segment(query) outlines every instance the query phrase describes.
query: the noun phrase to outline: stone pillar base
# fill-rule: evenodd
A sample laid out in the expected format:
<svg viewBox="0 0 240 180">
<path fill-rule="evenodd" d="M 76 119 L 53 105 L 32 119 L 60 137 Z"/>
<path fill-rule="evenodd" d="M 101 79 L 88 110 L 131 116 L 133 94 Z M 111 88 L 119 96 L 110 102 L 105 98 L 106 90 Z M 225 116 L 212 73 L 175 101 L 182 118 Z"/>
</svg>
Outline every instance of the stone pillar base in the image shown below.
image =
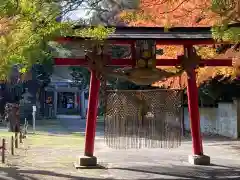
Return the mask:
<svg viewBox="0 0 240 180">
<path fill-rule="evenodd" d="M 205 155 L 189 155 L 188 157 L 188 161 L 190 164 L 197 165 L 210 165 L 210 157 Z"/>
<path fill-rule="evenodd" d="M 78 161 L 75 165 L 75 168 L 79 169 L 82 168 L 90 168 L 88 169 L 93 168 L 99 168 L 99 166 L 97 164 L 97 158 L 94 156 L 88 157 L 90 156 L 81 156 Z"/>
</svg>

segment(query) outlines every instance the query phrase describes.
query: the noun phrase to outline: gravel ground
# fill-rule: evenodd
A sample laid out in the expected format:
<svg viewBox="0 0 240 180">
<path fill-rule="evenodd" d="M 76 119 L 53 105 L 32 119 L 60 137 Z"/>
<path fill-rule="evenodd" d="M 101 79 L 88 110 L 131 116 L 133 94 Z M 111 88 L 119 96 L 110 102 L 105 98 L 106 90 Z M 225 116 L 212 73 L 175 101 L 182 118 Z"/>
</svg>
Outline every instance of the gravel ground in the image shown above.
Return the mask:
<svg viewBox="0 0 240 180">
<path fill-rule="evenodd" d="M 97 137 L 95 150 L 100 164 L 103 164 L 108 169 L 86 169 L 76 170 L 72 164 L 77 160 L 78 156 L 83 154 L 84 141 L 83 136 L 76 134 L 71 134 L 64 132 L 65 135 L 50 130 L 57 129 L 53 123 L 47 128 L 38 128 L 41 132 L 36 135 L 29 135 L 16 151 L 14 156 L 9 155 L 9 145 L 7 152 L 7 160 L 5 165 L 1 165 L 0 180 L 70 180 L 78 180 L 118 179 L 138 180 L 151 179 L 169 179 L 173 180 L 182 179 L 240 179 L 240 160 L 239 151 L 240 143 L 237 141 L 232 141 L 226 138 L 216 137 L 205 138 L 204 143 L 204 152 L 211 157 L 212 166 L 192 166 L 188 164 L 187 157 L 191 152 L 191 142 L 188 138 L 184 140 L 182 146 L 176 149 L 152 149 L 130 150 L 114 150 L 105 146 L 101 137 Z"/>
</svg>

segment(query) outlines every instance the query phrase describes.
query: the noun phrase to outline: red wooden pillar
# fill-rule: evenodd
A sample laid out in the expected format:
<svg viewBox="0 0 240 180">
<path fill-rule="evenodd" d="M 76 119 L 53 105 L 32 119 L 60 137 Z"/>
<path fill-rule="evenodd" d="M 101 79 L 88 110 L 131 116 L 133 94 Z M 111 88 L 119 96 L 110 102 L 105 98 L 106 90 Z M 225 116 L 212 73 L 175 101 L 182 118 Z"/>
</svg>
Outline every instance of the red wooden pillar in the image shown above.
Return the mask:
<svg viewBox="0 0 240 180">
<path fill-rule="evenodd" d="M 193 147 L 193 154 L 196 155 L 203 155 L 202 141 L 201 137 L 200 122 L 200 117 L 198 103 L 198 89 L 196 83 L 196 74 L 195 69 L 192 69 L 191 72 L 188 72 L 187 90 L 188 100 L 188 106 L 190 123 L 192 139 Z"/>
<path fill-rule="evenodd" d="M 196 72 L 194 67 L 188 72 L 187 88 L 188 102 L 188 106 L 190 123 L 192 139 L 193 147 L 193 154 L 196 155 L 203 155 L 202 141 L 201 136 L 200 123 L 200 119 L 198 98 L 198 89 L 196 81 Z M 189 58 L 189 60 L 190 62 L 192 57 L 193 58 L 191 53 L 193 47 L 191 46 L 185 46 L 184 48 L 184 52 L 185 56 Z"/>
<path fill-rule="evenodd" d="M 192 141 L 193 155 L 189 155 L 189 162 L 193 164 L 200 165 L 209 165 L 210 163 L 210 157 L 203 155 L 202 139 L 201 135 L 200 120 L 199 106 L 198 99 L 199 98 L 198 93 L 198 89 L 196 81 L 196 72 L 194 67 L 189 71 L 187 72 L 188 76 L 187 85 L 188 107 L 191 131 Z M 193 57 L 194 58 L 191 54 L 193 46 L 185 46 L 184 49 L 184 53 L 189 59 L 190 61 Z"/>
<path fill-rule="evenodd" d="M 86 124 L 85 139 L 85 150 L 84 155 L 87 156 L 92 157 L 94 152 L 94 145 L 96 128 L 96 124 L 98 109 L 99 94 L 100 86 L 100 80 L 96 78 L 96 74 L 95 71 L 91 71 L 90 87 L 89 92 L 88 108 Z"/>
</svg>

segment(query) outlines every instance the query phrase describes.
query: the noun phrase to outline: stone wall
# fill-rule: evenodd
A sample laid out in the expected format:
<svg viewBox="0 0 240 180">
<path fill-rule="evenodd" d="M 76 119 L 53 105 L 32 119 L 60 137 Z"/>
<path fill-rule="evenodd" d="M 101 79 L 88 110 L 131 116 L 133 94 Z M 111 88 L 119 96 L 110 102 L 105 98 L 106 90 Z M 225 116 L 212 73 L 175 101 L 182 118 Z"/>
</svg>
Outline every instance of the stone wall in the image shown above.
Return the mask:
<svg viewBox="0 0 240 180">
<path fill-rule="evenodd" d="M 218 108 L 200 108 L 201 130 L 201 132 L 205 134 L 220 135 L 227 137 L 233 138 L 237 138 L 238 136 L 238 132 L 237 105 L 237 101 L 234 101 L 234 103 L 219 103 Z M 190 130 L 190 126 L 188 114 L 188 110 L 186 107 L 184 110 L 184 122 L 185 128 L 186 130 Z"/>
</svg>

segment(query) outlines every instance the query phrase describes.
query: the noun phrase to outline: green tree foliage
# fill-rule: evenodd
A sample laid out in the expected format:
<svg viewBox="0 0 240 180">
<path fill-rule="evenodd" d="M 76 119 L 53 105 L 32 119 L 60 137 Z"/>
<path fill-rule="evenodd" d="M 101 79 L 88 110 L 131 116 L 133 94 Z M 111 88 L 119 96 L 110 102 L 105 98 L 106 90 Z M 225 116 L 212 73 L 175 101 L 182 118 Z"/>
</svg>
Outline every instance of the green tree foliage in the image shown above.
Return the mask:
<svg viewBox="0 0 240 180">
<path fill-rule="evenodd" d="M 239 42 L 240 40 L 240 26 L 237 27 L 230 24 L 240 23 L 240 4 L 239 0 L 212 0 L 212 5 L 211 9 L 214 13 L 218 14 L 219 18 L 219 23 L 214 26 L 213 31 L 212 29 L 213 35 L 216 39 L 220 39 L 228 41 Z"/>
<path fill-rule="evenodd" d="M 97 39 L 103 39 L 113 31 L 102 27 L 90 28 L 86 28 L 78 30 L 74 30 L 73 27 L 78 23 L 83 21 L 79 20 L 61 22 L 57 21 L 58 18 L 79 7 L 85 4 L 88 9 L 94 9 L 100 1 L 92 0 L 91 1 L 83 0 L 72 1 L 68 0 L 64 1 L 52 0 L 30 0 L 32 1 L 24 0 L 2 0 L 0 3 L 0 61 L 1 64 L 0 69 L 0 78 L 5 80 L 11 67 L 16 64 L 21 64 L 21 72 L 24 73 L 34 64 L 41 63 L 44 59 L 48 59 L 53 55 L 49 51 L 49 42 L 60 36 L 72 35 L 83 36 L 90 36 Z M 64 9 L 59 5 L 64 2 Z"/>
<path fill-rule="evenodd" d="M 22 64 L 22 72 L 26 71 L 26 68 L 30 68 L 32 64 L 37 63 L 49 56 L 47 42 L 62 32 L 62 29 L 66 29 L 67 24 L 59 23 L 55 21 L 56 18 L 59 13 L 57 9 L 57 4 L 53 3 L 49 3 L 42 1 L 36 0 L 30 1 L 22 0 L 16 1 L 6 0 L 1 2 L 0 7 L 0 17 L 5 20 L 7 24 L 6 26 L 7 30 L 1 35 L 0 40 L 1 47 L 0 48 L 1 65 L 0 72 L 2 77 L 0 78 L 5 78 L 10 67 L 11 67 L 15 64 Z"/>
</svg>

